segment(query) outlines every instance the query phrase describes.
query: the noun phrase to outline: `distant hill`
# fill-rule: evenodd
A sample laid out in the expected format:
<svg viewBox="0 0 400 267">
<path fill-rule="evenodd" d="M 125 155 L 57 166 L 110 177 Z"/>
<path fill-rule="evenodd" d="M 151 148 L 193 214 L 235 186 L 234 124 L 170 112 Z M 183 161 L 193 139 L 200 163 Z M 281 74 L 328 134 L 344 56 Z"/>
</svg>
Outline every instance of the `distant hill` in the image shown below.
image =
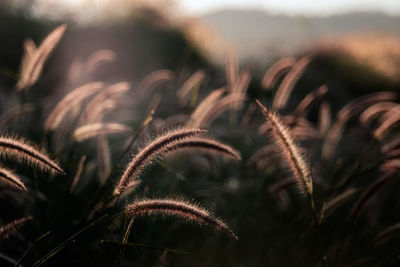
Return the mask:
<svg viewBox="0 0 400 267">
<path fill-rule="evenodd" d="M 273 15 L 264 11 L 250 10 L 222 10 L 205 15 L 200 18 L 204 23 L 210 26 L 225 40 L 234 46 L 240 57 L 268 58 L 273 55 L 289 53 L 308 46 L 323 38 L 354 33 L 366 32 L 395 35 L 400 37 L 400 17 L 389 16 L 382 13 L 351 13 L 326 17 L 316 17 Z"/>
</svg>

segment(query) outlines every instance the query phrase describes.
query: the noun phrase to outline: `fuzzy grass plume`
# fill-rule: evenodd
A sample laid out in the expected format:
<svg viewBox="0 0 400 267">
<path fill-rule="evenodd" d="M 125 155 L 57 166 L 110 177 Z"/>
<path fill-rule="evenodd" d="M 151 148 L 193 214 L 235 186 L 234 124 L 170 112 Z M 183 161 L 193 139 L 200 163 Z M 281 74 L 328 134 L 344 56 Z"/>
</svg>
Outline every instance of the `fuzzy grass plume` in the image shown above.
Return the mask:
<svg viewBox="0 0 400 267">
<path fill-rule="evenodd" d="M 2 136 L 4 137 L 0 137 L 0 155 L 5 156 L 11 155 L 12 156 L 19 160 L 27 161 L 30 164 L 40 167 L 41 169 L 65 175 L 65 172 L 52 160 L 44 153 L 39 151 L 25 141 L 21 139 L 12 138 Z"/>
<path fill-rule="evenodd" d="M 82 126 L 78 128 L 74 131 L 73 136 L 76 141 L 80 142 L 100 134 L 106 134 L 106 135 L 114 133 L 132 133 L 132 129 L 128 126 L 116 123 L 92 123 L 94 124 L 90 124 Z"/>
<path fill-rule="evenodd" d="M 218 231 L 223 232 L 238 241 L 238 238 L 228 226 L 223 222 L 212 215 L 205 209 L 191 203 L 180 200 L 158 199 L 153 199 L 151 200 L 143 200 L 137 201 L 127 206 L 126 210 L 129 216 L 135 217 L 140 215 L 144 215 L 161 214 L 170 215 L 179 217 L 195 222 L 201 225 L 206 225 L 211 227 Z"/>
<path fill-rule="evenodd" d="M 303 57 L 296 63 L 290 71 L 285 77 L 279 87 L 276 93 L 272 104 L 274 109 L 277 110 L 281 109 L 286 106 L 288 100 L 294 87 L 309 64 L 311 60 L 309 57 Z"/>
<path fill-rule="evenodd" d="M 229 146 L 208 138 L 189 138 L 191 139 L 186 139 L 176 143 L 174 143 L 167 147 L 164 151 L 165 152 L 173 151 L 181 149 L 198 149 L 206 151 L 204 152 L 216 153 L 224 155 L 236 160 L 240 160 L 241 158 L 240 153 Z"/>
<path fill-rule="evenodd" d="M 220 99 L 225 92 L 226 90 L 225 88 L 221 88 L 213 91 L 204 99 L 203 99 L 201 103 L 200 102 L 194 111 L 193 111 L 187 124 L 190 127 L 199 127 L 203 122 L 205 117 L 216 104 Z"/>
<path fill-rule="evenodd" d="M 117 106 L 117 100 L 120 96 L 129 91 L 131 87 L 129 82 L 120 82 L 109 86 L 103 90 L 90 100 L 86 105 L 82 114 L 80 118 L 80 125 L 97 122 L 101 120 L 104 115 L 111 109 Z M 111 103 L 110 109 L 106 103 Z"/>
<path fill-rule="evenodd" d="M 146 97 L 151 94 L 154 89 L 160 85 L 164 83 L 168 83 L 173 81 L 175 78 L 175 73 L 172 71 L 167 69 L 163 69 L 161 70 L 155 71 L 151 73 L 147 76 L 144 79 L 139 85 L 137 88 L 137 94 L 143 98 Z"/>
<path fill-rule="evenodd" d="M 308 110 L 309 110 L 313 103 L 317 101 L 322 97 L 328 92 L 328 89 L 326 85 L 322 85 L 317 89 L 308 94 L 300 103 L 297 107 L 294 113 L 293 117 L 297 118 L 302 117 L 304 117 Z"/>
<path fill-rule="evenodd" d="M 134 177 L 138 177 L 145 166 L 155 157 L 161 152 L 169 145 L 175 142 L 197 135 L 205 133 L 207 131 L 200 129 L 187 129 L 183 128 L 185 129 L 176 130 L 168 132 L 162 135 L 157 138 L 143 149 L 138 152 L 134 157 L 125 170 L 123 175 L 120 180 L 115 192 L 118 194 L 122 193 L 126 188 L 129 183 Z"/>
<path fill-rule="evenodd" d="M 206 75 L 205 71 L 203 70 L 199 70 L 190 76 L 190 77 L 182 86 L 177 92 L 177 95 L 179 99 L 179 102 L 183 105 L 187 102 L 189 94 L 196 88 L 200 86 L 201 82 L 205 79 Z"/>
<path fill-rule="evenodd" d="M 66 95 L 57 105 L 52 111 L 48 117 L 45 122 L 45 130 L 53 130 L 57 128 L 65 117 L 67 113 L 81 104 L 81 102 L 91 95 L 96 93 L 103 89 L 104 85 L 102 82 L 91 82 L 93 83 L 88 83 L 81 86 L 75 89 Z"/>
<path fill-rule="evenodd" d="M 263 88 L 266 90 L 271 90 L 274 85 L 279 78 L 294 65 L 296 64 L 296 60 L 294 58 L 288 57 L 289 58 L 285 58 L 281 59 L 272 65 L 265 74 L 261 83 Z"/>
<path fill-rule="evenodd" d="M 58 27 L 52 32 L 47 36 L 40 46 L 36 49 L 34 44 L 31 40 L 25 42 L 25 54 L 22 59 L 21 68 L 20 78 L 16 86 L 17 91 L 25 90 L 34 84 L 39 78 L 43 68 L 44 64 L 51 53 L 63 35 L 67 27 L 65 24 Z"/>
<path fill-rule="evenodd" d="M 0 181 L 1 181 L 16 188 L 26 191 L 28 191 L 27 190 L 24 184 L 14 173 L 9 170 L 2 168 L 0 168 Z"/>
<path fill-rule="evenodd" d="M 294 140 L 286 126 L 280 120 L 277 115 L 268 110 L 256 99 L 258 105 L 264 116 L 267 122 L 270 126 L 274 137 L 278 144 L 281 148 L 296 180 L 299 186 L 300 192 L 306 192 L 311 196 L 313 191 L 313 187 L 311 175 L 309 169 L 304 161 L 304 158 L 299 149 L 295 143 Z"/>
</svg>

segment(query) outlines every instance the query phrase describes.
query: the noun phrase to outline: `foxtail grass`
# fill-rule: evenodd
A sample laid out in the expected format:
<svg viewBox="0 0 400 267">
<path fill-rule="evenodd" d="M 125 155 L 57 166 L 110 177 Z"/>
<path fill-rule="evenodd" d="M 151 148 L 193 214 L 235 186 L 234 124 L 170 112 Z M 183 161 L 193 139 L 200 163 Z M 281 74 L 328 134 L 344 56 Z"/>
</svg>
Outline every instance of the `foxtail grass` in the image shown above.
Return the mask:
<svg viewBox="0 0 400 267">
<path fill-rule="evenodd" d="M 194 149 L 197 150 L 197 149 L 212 153 L 221 154 L 229 157 L 236 160 L 240 160 L 241 158 L 240 153 L 229 146 L 208 138 L 189 138 L 191 139 L 186 139 L 176 143 L 173 143 L 164 150 L 164 152 L 177 151 L 175 150 L 186 149 L 190 150 Z"/>
<path fill-rule="evenodd" d="M 280 120 L 277 115 L 267 110 L 257 99 L 257 104 L 258 104 L 267 122 L 270 126 L 275 140 L 281 148 L 284 153 L 286 162 L 288 162 L 293 174 L 293 175 L 297 182 L 301 192 L 307 192 L 307 194 L 312 194 L 312 181 L 309 169 L 306 164 L 298 146 L 295 144 L 294 140 L 286 126 Z"/>
<path fill-rule="evenodd" d="M 65 24 L 58 27 L 49 34 L 38 48 L 35 50 L 33 45 L 29 43 L 25 45 L 25 50 L 28 54 L 23 57 L 22 65 L 21 69 L 20 78 L 15 88 L 19 91 L 24 90 L 35 84 L 39 77 L 42 71 L 44 64 L 51 53 L 63 35 L 67 27 Z"/>
<path fill-rule="evenodd" d="M 326 85 L 322 85 L 317 89 L 308 94 L 300 103 L 297 107 L 294 113 L 293 117 L 297 118 L 302 117 L 304 117 L 307 112 L 310 108 L 313 103 L 317 101 L 325 95 L 328 91 L 328 89 Z"/>
<path fill-rule="evenodd" d="M 246 94 L 246 92 L 250 83 L 251 79 L 250 71 L 249 70 L 245 70 L 240 73 L 240 74 L 237 79 L 237 81 L 229 95 L 235 95 L 242 96 L 242 98 L 245 98 Z M 235 102 L 231 105 L 234 110 L 238 110 L 242 107 L 242 102 L 240 101 L 236 101 L 238 102 Z"/>
<path fill-rule="evenodd" d="M 137 89 L 137 94 L 143 98 L 151 94 L 154 89 L 161 84 L 173 81 L 176 77 L 175 78 L 175 73 L 170 70 L 166 69 L 162 69 L 162 70 L 155 71 L 151 73 L 147 76 L 144 79 L 139 85 Z"/>
<path fill-rule="evenodd" d="M 94 97 L 86 104 L 79 121 L 80 125 L 97 122 L 101 121 L 104 114 L 115 108 L 117 105 L 117 99 L 131 88 L 130 83 L 126 82 L 120 82 L 109 86 L 100 92 Z"/>
<path fill-rule="evenodd" d="M 330 104 L 326 101 L 324 101 L 320 106 L 319 112 L 318 123 L 318 128 L 320 136 L 326 136 L 331 126 L 332 122 L 331 115 L 331 111 Z"/>
<path fill-rule="evenodd" d="M 281 59 L 275 63 L 268 69 L 263 78 L 261 83 L 262 87 L 266 90 L 271 90 L 274 85 L 279 78 L 294 65 L 295 65 L 296 61 L 294 58 L 288 57 L 289 58 L 285 58 Z"/>
<path fill-rule="evenodd" d="M 0 137 L 0 155 L 5 156 L 12 156 L 16 159 L 21 161 L 25 161 L 28 163 L 38 167 L 44 170 L 65 175 L 65 172 L 52 160 L 43 152 L 41 152 L 36 149 L 26 141 L 21 139 L 11 138 L 2 136 L 4 137 Z"/>
<path fill-rule="evenodd" d="M 327 201 L 323 207 L 322 213 L 325 216 L 332 212 L 338 207 L 345 202 L 356 193 L 359 191 L 358 189 L 354 188 L 350 188 L 332 198 Z"/>
<path fill-rule="evenodd" d="M 394 102 L 379 102 L 381 103 L 374 104 L 369 107 L 363 111 L 360 115 L 359 119 L 362 124 L 366 125 L 376 118 L 381 114 L 386 112 L 396 106 L 398 106 L 398 104 Z"/>
<path fill-rule="evenodd" d="M 397 94 L 390 92 L 379 92 L 366 95 L 358 98 L 350 102 L 340 109 L 337 114 L 337 118 L 327 135 L 324 142 L 322 149 L 322 156 L 323 160 L 328 160 L 334 153 L 336 149 L 338 143 L 342 136 L 344 130 L 347 124 L 350 120 L 352 118 L 359 115 L 365 108 L 377 103 L 384 101 L 391 101 L 397 99 Z"/>
<path fill-rule="evenodd" d="M 153 141 L 144 148 L 137 153 L 128 165 L 125 170 L 115 191 L 115 193 L 119 194 L 123 192 L 126 188 L 130 181 L 135 178 L 137 179 L 141 173 L 144 167 L 150 163 L 152 159 L 156 157 L 160 153 L 169 145 L 175 142 L 183 140 L 187 138 L 202 134 L 206 132 L 205 130 L 197 129 L 181 129 L 168 132 L 160 136 Z"/>
<path fill-rule="evenodd" d="M 97 150 L 98 170 L 99 178 L 101 183 L 103 184 L 111 173 L 111 159 L 109 143 L 105 134 L 99 134 L 97 137 Z"/>
<path fill-rule="evenodd" d="M 17 188 L 21 190 L 27 191 L 27 190 L 24 184 L 20 179 L 19 177 L 18 177 L 11 171 L 0 167 L 0 181 L 1 181 L 13 187 Z"/>
<path fill-rule="evenodd" d="M 239 69 L 238 62 L 235 55 L 236 54 L 231 51 L 228 51 L 226 54 L 226 77 L 227 87 L 228 91 L 232 91 L 235 89 L 233 89 L 236 82 L 237 82 Z"/>
<path fill-rule="evenodd" d="M 275 95 L 272 106 L 275 110 L 277 110 L 281 109 L 286 106 L 288 100 L 295 85 L 307 67 L 310 62 L 310 58 L 308 57 L 303 57 L 296 63 L 290 71 L 285 77 L 279 87 Z"/>
<path fill-rule="evenodd" d="M 80 142 L 98 135 L 101 134 L 106 134 L 104 135 L 120 133 L 118 134 L 125 133 L 132 133 L 132 129 L 129 127 L 121 124 L 115 123 L 92 123 L 94 124 L 90 124 L 82 126 L 76 129 L 73 134 L 73 138 L 77 141 Z"/>
<path fill-rule="evenodd" d="M 381 140 L 400 122 L 400 105 L 396 105 L 396 106 L 387 110 L 380 120 L 380 124 L 373 134 L 376 139 Z"/>
<path fill-rule="evenodd" d="M 211 92 L 196 108 L 192 113 L 190 118 L 187 124 L 188 127 L 198 127 L 203 123 L 205 115 L 206 114 L 208 113 L 210 109 L 212 109 L 225 92 L 226 90 L 225 88 L 221 88 Z"/>
<path fill-rule="evenodd" d="M 189 95 L 193 90 L 194 89 L 199 86 L 206 76 L 205 71 L 201 70 L 197 71 L 189 77 L 189 78 L 182 86 L 177 92 L 177 97 L 178 95 L 179 102 L 181 105 L 185 105 L 188 101 L 188 97 Z"/>
<path fill-rule="evenodd" d="M 213 216 L 205 209 L 191 203 L 180 200 L 158 199 L 153 199 L 149 200 L 143 200 L 135 201 L 134 203 L 127 206 L 126 209 L 128 215 L 134 218 L 140 215 L 162 214 L 180 217 L 199 224 L 203 226 L 208 226 L 218 231 L 226 234 L 236 240 L 238 240 L 238 238 L 233 232 L 225 223 Z"/>
<path fill-rule="evenodd" d="M 27 216 L 13 221 L 1 227 L 0 228 L 0 241 L 3 239 L 5 239 L 10 235 L 20 228 L 22 226 L 28 221 L 32 220 L 34 218 L 31 216 Z"/>
<path fill-rule="evenodd" d="M 69 111 L 79 108 L 83 100 L 92 95 L 98 92 L 104 88 L 104 84 L 100 82 L 95 82 L 91 83 L 87 83 L 75 89 L 66 95 L 56 106 L 49 115 L 46 120 L 44 125 L 46 130 L 53 130 L 57 128 L 62 122 L 65 118 Z"/>
<path fill-rule="evenodd" d="M 24 54 L 22 55 L 20 67 L 20 74 L 25 73 L 26 71 L 26 69 L 34 54 L 37 49 L 36 45 L 32 39 L 26 39 L 24 42 Z"/>
<path fill-rule="evenodd" d="M 230 107 L 233 105 L 240 104 L 245 100 L 245 95 L 241 94 L 230 94 L 226 96 L 225 96 L 215 103 L 213 107 L 207 110 L 203 115 L 194 125 L 194 127 L 206 127 L 210 125 L 218 116 L 224 112 Z"/>
<path fill-rule="evenodd" d="M 72 180 L 71 184 L 69 188 L 69 192 L 72 192 L 75 188 L 81 177 L 84 167 L 84 166 L 86 159 L 86 155 L 82 156 L 80 160 L 79 159 L 78 167 L 76 171 L 73 179 Z"/>
<path fill-rule="evenodd" d="M 91 54 L 89 58 L 86 61 L 83 70 L 84 73 L 94 73 L 99 67 L 105 63 L 110 63 L 116 60 L 117 56 L 116 53 L 111 50 L 105 49 L 100 49 Z"/>
</svg>

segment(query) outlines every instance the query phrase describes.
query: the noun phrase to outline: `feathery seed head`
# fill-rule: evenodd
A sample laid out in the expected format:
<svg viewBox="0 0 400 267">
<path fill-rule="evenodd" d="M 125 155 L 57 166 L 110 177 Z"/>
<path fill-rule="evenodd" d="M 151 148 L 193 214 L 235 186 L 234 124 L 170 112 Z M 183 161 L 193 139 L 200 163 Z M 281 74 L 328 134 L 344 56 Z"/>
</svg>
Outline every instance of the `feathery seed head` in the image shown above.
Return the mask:
<svg viewBox="0 0 400 267">
<path fill-rule="evenodd" d="M 219 153 L 227 156 L 232 158 L 236 160 L 240 160 L 241 158 L 240 153 L 229 146 L 208 138 L 191 138 L 186 140 L 186 139 L 179 142 L 173 143 L 166 148 L 163 152 L 168 152 L 177 150 L 182 149 L 200 149 L 212 153 Z"/>
<path fill-rule="evenodd" d="M 24 184 L 12 171 L 2 168 L 0 168 L 0 181 L 2 181 L 16 188 L 21 189 L 27 191 L 27 190 Z"/>
<path fill-rule="evenodd" d="M 0 156 L 12 156 L 18 160 L 23 160 L 30 164 L 36 165 L 37 166 L 44 170 L 54 172 L 65 175 L 65 173 L 58 165 L 58 164 L 51 160 L 45 153 L 40 151 L 36 149 L 26 141 L 22 139 L 1 136 L 0 139 Z"/>
<path fill-rule="evenodd" d="M 162 135 L 157 138 L 136 154 L 125 170 L 123 175 L 120 180 L 118 187 L 115 189 L 115 193 L 122 193 L 126 188 L 130 180 L 134 178 L 139 176 L 143 168 L 150 163 L 152 159 L 161 153 L 166 147 L 174 142 L 205 133 L 207 130 L 197 129 L 188 129 L 184 128 L 182 129 L 170 131 Z"/>
<path fill-rule="evenodd" d="M 212 214 L 205 209 L 191 203 L 180 200 L 158 199 L 154 199 L 150 200 L 141 200 L 137 201 L 132 204 L 127 206 L 126 210 L 128 214 L 133 217 L 140 215 L 162 214 L 171 215 L 187 219 L 191 221 L 196 222 L 201 225 L 207 225 L 214 228 L 215 230 L 223 232 L 237 240 L 239 239 L 226 224 L 212 215 Z"/>
<path fill-rule="evenodd" d="M 296 144 L 288 128 L 281 121 L 277 115 L 270 111 L 257 100 L 256 101 L 260 109 L 268 123 L 271 129 L 273 136 L 277 143 L 281 148 L 293 174 L 299 186 L 300 192 L 305 192 L 309 195 L 311 195 L 313 190 L 312 180 L 311 175 L 300 149 Z"/>
</svg>

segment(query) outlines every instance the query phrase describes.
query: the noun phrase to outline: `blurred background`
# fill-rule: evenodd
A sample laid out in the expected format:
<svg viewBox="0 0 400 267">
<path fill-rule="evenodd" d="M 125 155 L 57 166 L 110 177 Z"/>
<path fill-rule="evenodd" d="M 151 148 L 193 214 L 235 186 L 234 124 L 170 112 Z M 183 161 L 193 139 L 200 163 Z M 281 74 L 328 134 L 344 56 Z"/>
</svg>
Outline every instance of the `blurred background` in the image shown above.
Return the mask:
<svg viewBox="0 0 400 267">
<path fill-rule="evenodd" d="M 100 73 L 101 77 L 113 80 L 121 79 L 138 81 L 147 74 L 156 69 L 167 68 L 180 71 L 186 69 L 190 72 L 195 69 L 213 66 L 223 66 L 226 61 L 226 54 L 235 54 L 242 64 L 248 64 L 261 73 L 278 58 L 305 54 L 311 51 L 329 61 L 327 65 L 342 66 L 340 54 L 352 59 L 352 67 L 369 68 L 377 80 L 386 84 L 397 83 L 400 76 L 399 67 L 400 3 L 395 0 L 373 1 L 354 0 L 308 1 L 190 1 L 156 0 L 152 1 L 112 0 L 5 0 L 0 3 L 0 30 L 2 42 L 0 70 L 2 83 L 6 79 L 16 79 L 25 38 L 30 38 L 37 42 L 41 41 L 49 30 L 63 22 L 69 25 L 68 32 L 52 60 L 58 67 L 46 71 L 45 78 L 51 87 L 56 87 L 56 83 L 65 83 L 62 73 L 71 66 L 73 59 L 85 60 L 97 49 L 109 49 L 115 52 L 118 57 L 112 69 L 108 69 L 106 73 Z M 371 87 L 370 80 L 360 77 L 347 77 L 359 87 Z M 342 70 L 344 76 L 347 72 Z"/>
</svg>

